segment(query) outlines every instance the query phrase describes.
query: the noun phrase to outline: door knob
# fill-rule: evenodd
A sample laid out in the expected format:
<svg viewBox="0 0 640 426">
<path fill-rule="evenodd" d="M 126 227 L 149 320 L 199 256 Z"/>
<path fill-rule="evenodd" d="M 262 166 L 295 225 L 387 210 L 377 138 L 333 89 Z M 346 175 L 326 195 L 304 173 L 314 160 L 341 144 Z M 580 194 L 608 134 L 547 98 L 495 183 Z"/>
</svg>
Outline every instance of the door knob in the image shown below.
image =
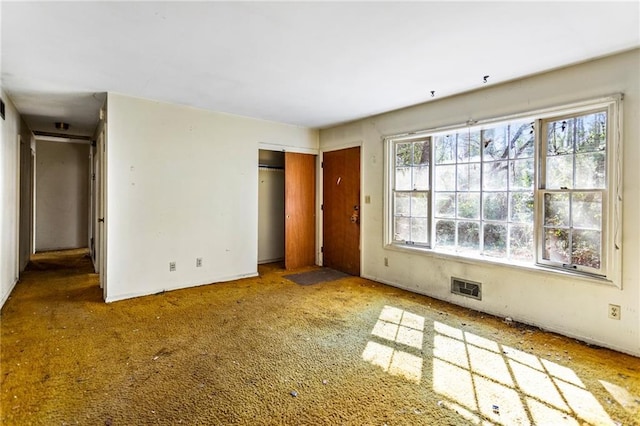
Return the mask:
<svg viewBox="0 0 640 426">
<path fill-rule="evenodd" d="M 355 204 L 354 209 L 350 218 L 350 222 L 354 224 L 357 224 L 359 219 L 359 206 Z"/>
</svg>

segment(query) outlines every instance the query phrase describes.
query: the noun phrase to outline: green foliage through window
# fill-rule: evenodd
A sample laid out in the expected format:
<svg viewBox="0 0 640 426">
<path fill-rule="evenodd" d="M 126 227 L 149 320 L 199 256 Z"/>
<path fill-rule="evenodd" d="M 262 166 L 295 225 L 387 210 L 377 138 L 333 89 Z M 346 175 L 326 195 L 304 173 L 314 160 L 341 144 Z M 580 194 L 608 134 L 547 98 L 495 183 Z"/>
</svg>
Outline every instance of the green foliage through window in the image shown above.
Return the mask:
<svg viewBox="0 0 640 426">
<path fill-rule="evenodd" d="M 522 230 L 532 229 L 534 214 L 533 189 L 535 172 L 534 165 L 534 135 L 532 122 L 511 122 L 475 131 L 464 130 L 448 134 L 435 136 L 435 181 L 433 186 L 436 202 L 434 217 L 436 221 L 436 234 L 435 247 L 460 253 L 472 253 L 514 260 L 530 260 L 534 259 L 533 234 Z"/>
<path fill-rule="evenodd" d="M 468 128 L 391 141 L 393 161 L 389 165 L 392 171 L 391 186 L 392 242 L 416 245 L 473 257 L 485 256 L 508 261 L 551 266 L 606 276 L 604 261 L 612 246 L 607 239 L 608 192 L 612 181 L 608 173 L 610 150 L 609 131 L 613 101 L 606 100 L 601 109 L 561 115 L 552 118 L 521 120 Z"/>
<path fill-rule="evenodd" d="M 393 202 L 393 213 L 394 217 L 393 226 L 394 241 L 403 242 L 407 244 L 415 244 L 426 245 L 429 241 L 429 221 L 430 155 L 430 138 L 418 140 L 399 142 L 394 145 L 394 156 L 395 162 L 393 188 L 394 193 Z"/>
</svg>

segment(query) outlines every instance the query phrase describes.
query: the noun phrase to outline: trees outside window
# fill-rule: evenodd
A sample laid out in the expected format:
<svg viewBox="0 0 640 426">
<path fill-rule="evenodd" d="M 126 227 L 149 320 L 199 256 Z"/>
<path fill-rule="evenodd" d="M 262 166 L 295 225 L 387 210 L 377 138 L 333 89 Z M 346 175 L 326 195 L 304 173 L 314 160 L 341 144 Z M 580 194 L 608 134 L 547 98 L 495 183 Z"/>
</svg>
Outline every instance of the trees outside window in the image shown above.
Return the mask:
<svg viewBox="0 0 640 426">
<path fill-rule="evenodd" d="M 614 185 L 621 173 L 616 166 L 618 136 L 619 98 L 608 98 L 602 101 L 566 107 L 566 113 L 558 109 L 548 112 L 532 113 L 528 119 L 497 121 L 488 124 L 387 139 L 390 177 L 388 208 L 389 232 L 386 243 L 450 253 L 460 256 L 526 265 L 556 268 L 610 278 L 619 273 L 621 254 L 615 241 L 619 219 L 613 215 L 619 188 Z"/>
<path fill-rule="evenodd" d="M 407 244 L 428 245 L 430 236 L 429 228 L 430 180 L 430 138 L 397 142 L 394 145 L 393 214 L 393 240 Z"/>
<path fill-rule="evenodd" d="M 474 131 L 463 130 L 434 137 L 435 173 L 434 187 L 435 199 L 434 219 L 435 223 L 435 247 L 462 253 L 478 254 L 509 259 L 533 260 L 533 227 L 534 207 L 533 190 L 535 170 L 534 165 L 534 144 L 533 123 L 524 121 L 506 123 Z"/>
<path fill-rule="evenodd" d="M 562 117 L 543 121 L 543 143 L 542 168 L 544 172 L 541 181 L 542 220 L 541 235 L 542 245 L 541 262 L 596 273 L 602 269 L 603 253 L 603 218 L 606 206 L 607 175 L 606 171 L 607 157 L 607 111 L 597 111 L 572 117 Z"/>
</svg>

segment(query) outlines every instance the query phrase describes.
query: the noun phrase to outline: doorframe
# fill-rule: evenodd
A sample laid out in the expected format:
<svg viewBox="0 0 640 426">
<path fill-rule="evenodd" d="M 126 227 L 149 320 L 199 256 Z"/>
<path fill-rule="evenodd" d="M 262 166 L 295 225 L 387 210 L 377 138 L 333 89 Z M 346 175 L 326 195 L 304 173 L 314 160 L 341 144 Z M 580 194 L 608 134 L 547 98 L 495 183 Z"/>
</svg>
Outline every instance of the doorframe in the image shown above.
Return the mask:
<svg viewBox="0 0 640 426">
<path fill-rule="evenodd" d="M 273 260 L 269 259 L 261 259 L 260 247 L 263 240 L 261 236 L 261 220 L 263 220 L 263 211 L 261 206 L 261 202 L 263 194 L 261 174 L 262 168 L 265 164 L 261 163 L 261 153 L 273 153 L 271 155 L 281 155 L 281 164 L 279 160 L 276 165 L 267 164 L 266 166 L 270 168 L 274 167 L 277 171 L 282 173 L 282 199 L 277 201 L 282 201 L 282 235 L 277 236 L 282 238 L 282 262 L 285 262 L 286 246 L 285 236 L 286 232 L 285 203 L 286 194 L 285 181 L 285 151 L 279 150 L 267 150 L 259 148 L 258 153 L 258 216 L 257 241 L 258 265 L 274 262 L 278 262 L 281 260 L 274 258 Z"/>
<path fill-rule="evenodd" d="M 35 152 L 33 148 L 35 143 L 35 139 L 32 134 L 27 141 L 21 136 L 19 136 L 19 174 L 18 197 L 18 253 L 19 257 L 18 262 L 18 275 L 22 274 L 30 260 L 31 255 L 34 253 L 34 223 L 33 210 L 34 198 L 33 194 L 34 188 L 35 159 Z"/>
<path fill-rule="evenodd" d="M 321 215 L 321 203 L 322 199 L 321 188 L 322 182 L 320 182 L 322 174 L 321 170 L 322 154 L 320 150 L 316 148 L 298 147 L 274 143 L 258 142 L 255 159 L 256 163 L 256 171 L 257 169 L 259 160 L 259 151 L 263 150 L 295 153 L 316 155 L 316 174 L 315 178 L 316 188 L 316 200 L 315 243 L 315 259 L 316 265 L 322 265 L 321 260 L 321 239 L 322 229 L 320 225 L 322 220 Z M 259 185 L 257 175 L 255 180 L 256 190 L 256 201 L 258 196 Z M 258 207 L 256 202 L 256 236 L 257 234 L 257 219 L 259 212 L 257 211 Z M 256 251 L 256 265 L 257 263 L 257 249 Z"/>
<path fill-rule="evenodd" d="M 99 286 L 102 290 L 104 301 L 108 302 L 107 281 L 107 198 L 107 121 L 104 105 L 100 110 L 100 116 L 96 130 L 90 144 L 90 159 L 89 163 L 90 173 L 89 191 L 90 195 L 88 212 L 89 217 L 88 230 L 89 237 L 88 241 L 93 267 L 99 278 Z M 93 253 L 91 250 L 90 239 L 93 235 Z M 99 221 L 100 217 L 104 220 Z"/>
<path fill-rule="evenodd" d="M 360 214 L 359 218 L 360 222 L 359 242 L 360 252 L 360 276 L 362 276 L 363 254 L 363 233 L 362 229 L 363 217 L 363 205 L 364 195 L 362 189 L 364 178 L 363 149 L 364 145 L 362 140 L 359 140 L 326 147 L 320 149 L 318 169 L 317 188 L 318 199 L 317 203 L 318 209 L 317 215 L 318 219 L 318 227 L 319 231 L 317 236 L 318 246 L 318 265 L 324 266 L 321 248 L 324 244 L 323 239 L 323 233 L 324 227 L 323 220 L 322 207 L 324 196 L 323 180 L 324 170 L 322 166 L 324 159 L 324 153 L 329 152 L 358 147 L 360 148 L 360 198 L 359 202 L 360 210 Z"/>
<path fill-rule="evenodd" d="M 87 245 L 89 249 L 89 253 L 95 271 L 95 188 L 96 181 L 95 170 L 95 152 L 97 143 L 95 139 L 90 141 L 89 150 L 89 180 L 88 184 L 89 188 L 88 225 L 88 232 Z"/>
<path fill-rule="evenodd" d="M 22 155 L 22 134 L 17 134 L 16 159 L 16 193 L 15 220 L 16 224 L 15 229 L 16 243 L 16 248 L 15 252 L 16 256 L 14 268 L 15 268 L 14 274 L 15 276 L 13 286 L 17 283 L 20 277 L 21 266 L 20 262 L 21 254 L 21 211 L 21 175 L 22 169 L 21 165 Z"/>
<path fill-rule="evenodd" d="M 33 136 L 31 140 L 30 151 L 30 156 L 31 166 L 30 173 L 30 209 L 29 213 L 30 217 L 30 255 L 35 254 L 35 245 L 36 219 L 35 215 L 36 210 L 35 208 L 36 198 L 36 160 L 35 139 Z"/>
<path fill-rule="evenodd" d="M 97 259 L 100 286 L 103 290 L 103 299 L 107 300 L 108 296 L 107 289 L 107 271 L 106 267 L 107 263 L 107 204 L 107 173 L 106 169 L 107 165 L 106 150 L 107 140 L 106 123 L 104 123 L 98 134 L 97 142 L 98 164 L 99 174 L 96 195 L 98 206 L 96 217 L 97 236 L 99 233 L 99 247 Z M 102 217 L 102 221 L 98 220 Z"/>
</svg>

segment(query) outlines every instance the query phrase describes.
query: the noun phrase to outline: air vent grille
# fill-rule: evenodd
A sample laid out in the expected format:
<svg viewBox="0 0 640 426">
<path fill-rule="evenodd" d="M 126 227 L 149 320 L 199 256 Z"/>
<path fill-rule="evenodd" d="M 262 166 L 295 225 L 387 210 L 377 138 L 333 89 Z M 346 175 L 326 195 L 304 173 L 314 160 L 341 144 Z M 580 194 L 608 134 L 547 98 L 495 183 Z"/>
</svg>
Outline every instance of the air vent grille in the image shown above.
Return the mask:
<svg viewBox="0 0 640 426">
<path fill-rule="evenodd" d="M 455 294 L 480 300 L 482 299 L 482 285 L 481 283 L 465 280 L 459 278 L 451 277 L 451 292 Z"/>
</svg>

